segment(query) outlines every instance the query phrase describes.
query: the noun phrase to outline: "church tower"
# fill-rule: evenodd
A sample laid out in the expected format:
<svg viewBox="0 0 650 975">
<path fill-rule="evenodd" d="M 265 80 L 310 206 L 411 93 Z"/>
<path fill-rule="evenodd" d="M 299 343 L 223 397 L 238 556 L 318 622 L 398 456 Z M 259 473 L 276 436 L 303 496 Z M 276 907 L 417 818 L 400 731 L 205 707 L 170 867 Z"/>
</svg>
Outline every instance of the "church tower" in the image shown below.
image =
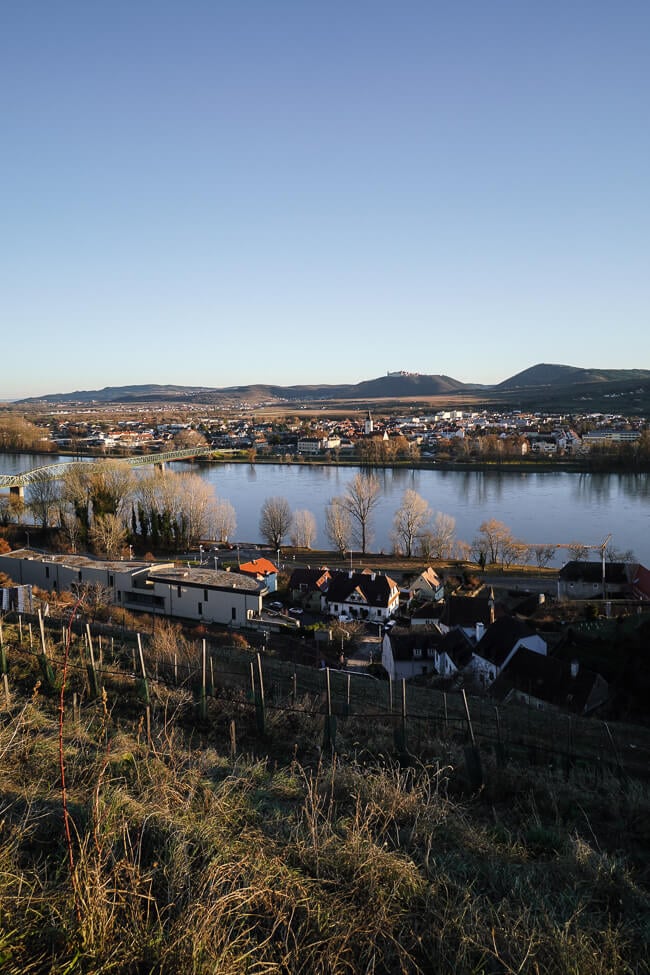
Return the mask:
<svg viewBox="0 0 650 975">
<path fill-rule="evenodd" d="M 365 421 L 364 430 L 365 435 L 367 436 L 373 433 L 373 422 L 370 410 L 368 410 L 367 417 Z"/>
</svg>

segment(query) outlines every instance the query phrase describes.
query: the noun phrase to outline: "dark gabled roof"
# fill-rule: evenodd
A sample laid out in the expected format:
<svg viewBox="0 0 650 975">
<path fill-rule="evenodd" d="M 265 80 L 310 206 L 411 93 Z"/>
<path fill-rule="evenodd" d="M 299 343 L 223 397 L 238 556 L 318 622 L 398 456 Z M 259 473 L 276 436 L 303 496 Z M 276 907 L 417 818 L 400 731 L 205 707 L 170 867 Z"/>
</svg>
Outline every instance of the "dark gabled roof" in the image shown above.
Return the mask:
<svg viewBox="0 0 650 975">
<path fill-rule="evenodd" d="M 463 596 L 451 595 L 446 601 L 442 619 L 448 627 L 458 626 L 472 627 L 477 623 L 482 623 L 487 626 L 490 622 L 493 609 L 493 601 L 487 596 Z"/>
<path fill-rule="evenodd" d="M 410 612 L 409 610 L 411 619 L 419 620 L 420 619 L 439 619 L 442 617 L 444 608 L 442 602 L 434 602 L 429 600 Z"/>
<path fill-rule="evenodd" d="M 438 648 L 441 653 L 445 652 L 459 670 L 465 667 L 470 663 L 473 653 L 473 647 L 471 642 L 467 636 L 461 628 L 455 628 L 447 633 L 443 638 Z"/>
<path fill-rule="evenodd" d="M 574 560 L 567 563 L 558 571 L 559 578 L 564 581 L 578 581 L 592 583 L 602 582 L 602 562 L 586 562 Z M 619 562 L 605 562 L 605 581 L 614 584 L 624 584 L 628 582 L 627 563 Z"/>
<path fill-rule="evenodd" d="M 395 660 L 407 661 L 413 659 L 413 651 L 417 649 L 421 650 L 423 658 L 427 656 L 427 651 L 432 651 L 439 648 L 444 638 L 440 631 L 436 628 L 419 627 L 415 632 L 407 628 L 394 627 L 389 636 L 394 661 Z"/>
<path fill-rule="evenodd" d="M 297 590 L 306 585 L 308 591 L 325 591 L 328 583 L 331 577 L 328 568 L 316 568 L 298 567 L 293 570 L 288 585 L 290 590 Z"/>
<path fill-rule="evenodd" d="M 513 688 L 556 707 L 568 709 L 576 713 L 583 713 L 589 704 L 589 700 L 596 685 L 600 685 L 604 697 L 608 686 L 600 675 L 592 671 L 579 667 L 575 677 L 571 675 L 571 664 L 553 657 L 549 657 L 530 650 L 524 647 L 520 647 L 490 688 L 490 694 L 498 700 L 504 700 Z"/>
<path fill-rule="evenodd" d="M 387 575 L 362 572 L 332 572 L 327 594 L 328 603 L 342 603 L 348 601 L 352 593 L 356 590 L 360 592 L 369 606 L 382 607 L 387 606 L 390 600 L 391 590 L 396 587 L 396 583 Z"/>
<path fill-rule="evenodd" d="M 504 616 L 490 625 L 481 639 L 477 644 L 475 650 L 477 655 L 499 666 L 503 663 L 517 642 L 523 638 L 535 635 L 535 631 L 526 623 L 512 617 Z"/>
</svg>

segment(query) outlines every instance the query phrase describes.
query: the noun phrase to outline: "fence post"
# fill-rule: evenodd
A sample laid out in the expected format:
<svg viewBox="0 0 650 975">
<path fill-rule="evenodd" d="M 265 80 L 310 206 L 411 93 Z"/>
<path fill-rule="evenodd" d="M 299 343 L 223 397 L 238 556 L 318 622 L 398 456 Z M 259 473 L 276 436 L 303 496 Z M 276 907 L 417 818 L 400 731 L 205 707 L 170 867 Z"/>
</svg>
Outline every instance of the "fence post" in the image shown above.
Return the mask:
<svg viewBox="0 0 650 975">
<path fill-rule="evenodd" d="M 99 697 L 101 692 L 100 684 L 97 673 L 96 667 L 91 633 L 90 628 L 90 624 L 86 622 L 86 633 L 90 659 L 90 664 L 88 668 L 88 674 L 92 697 Z"/>
<path fill-rule="evenodd" d="M 11 699 L 10 700 L 10 695 L 8 679 L 8 663 L 4 643 L 2 629 L 2 623 L 0 620 L 0 672 L 2 673 L 5 695 L 5 699 L 6 707 L 9 708 Z"/>
<path fill-rule="evenodd" d="M 504 767 L 506 763 L 505 749 L 502 741 L 500 717 L 498 706 L 495 706 L 495 715 L 497 736 L 496 753 L 497 765 L 500 767 Z"/>
<path fill-rule="evenodd" d="M 145 703 L 146 707 L 147 740 L 149 745 L 151 742 L 151 714 L 150 695 L 142 648 L 141 636 L 138 632 L 137 639 L 140 663 L 142 676 L 141 681 L 137 685 L 139 694 Z"/>
<path fill-rule="evenodd" d="M 261 654 L 257 652 L 256 657 L 259 689 L 255 699 L 257 726 L 260 734 L 265 734 L 265 701 L 264 684 L 262 667 Z"/>
<path fill-rule="evenodd" d="M 400 726 L 395 725 L 394 736 L 395 745 L 402 754 L 406 754 L 406 680 L 402 677 L 401 684 L 401 721 Z"/>
<path fill-rule="evenodd" d="M 625 772 L 622 763 L 621 758 L 612 733 L 607 722 L 603 722 L 614 756 L 616 764 L 616 774 L 621 782 L 625 777 Z"/>
<path fill-rule="evenodd" d="M 206 650 L 206 640 L 202 639 L 202 646 L 201 687 L 199 709 L 199 715 L 202 721 L 207 719 L 207 695 Z"/>
<path fill-rule="evenodd" d="M 471 742 L 472 743 L 464 748 L 465 758 L 465 763 L 470 785 L 473 790 L 478 790 L 483 784 L 483 775 L 479 749 L 476 744 L 466 693 L 464 688 L 461 690 Z"/>
<path fill-rule="evenodd" d="M 336 728 L 336 719 L 332 712 L 331 684 L 330 671 L 329 666 L 326 670 L 326 711 L 323 741 L 323 749 L 335 752 Z"/>
<path fill-rule="evenodd" d="M 573 764 L 572 752 L 573 746 L 573 738 L 572 719 L 570 715 L 568 716 L 567 735 L 567 748 L 565 768 L 565 780 L 568 781 L 570 776 L 570 772 Z"/>
<path fill-rule="evenodd" d="M 231 718 L 230 725 L 230 743 L 231 757 L 233 761 L 236 759 L 236 727 L 235 720 Z"/>
<path fill-rule="evenodd" d="M 44 680 L 50 690 L 55 690 L 56 681 L 54 671 L 48 657 L 43 618 L 39 608 L 38 615 L 40 628 L 42 651 L 38 658 Z M 31 622 L 30 625 L 30 645 L 34 646 L 32 640 Z"/>
</svg>

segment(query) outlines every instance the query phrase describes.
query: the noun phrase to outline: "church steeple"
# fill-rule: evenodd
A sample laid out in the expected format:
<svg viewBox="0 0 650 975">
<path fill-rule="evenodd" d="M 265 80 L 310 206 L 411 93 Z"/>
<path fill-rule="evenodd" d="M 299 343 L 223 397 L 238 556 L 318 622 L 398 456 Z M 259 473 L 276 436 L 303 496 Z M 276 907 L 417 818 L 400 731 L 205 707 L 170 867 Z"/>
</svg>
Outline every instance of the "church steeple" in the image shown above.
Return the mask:
<svg viewBox="0 0 650 975">
<path fill-rule="evenodd" d="M 373 431 L 373 422 L 370 410 L 368 410 L 367 417 L 365 421 L 364 429 L 365 435 L 370 435 Z"/>
</svg>

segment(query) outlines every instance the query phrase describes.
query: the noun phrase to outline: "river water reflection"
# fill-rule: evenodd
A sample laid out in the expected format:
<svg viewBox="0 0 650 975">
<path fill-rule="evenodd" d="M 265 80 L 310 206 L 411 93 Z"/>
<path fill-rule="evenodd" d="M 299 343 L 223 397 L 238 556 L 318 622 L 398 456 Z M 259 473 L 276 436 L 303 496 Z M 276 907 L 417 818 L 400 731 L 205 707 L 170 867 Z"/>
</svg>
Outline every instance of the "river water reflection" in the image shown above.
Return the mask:
<svg viewBox="0 0 650 975">
<path fill-rule="evenodd" d="M 555 543 L 576 541 L 597 545 L 611 532 L 613 546 L 618 550 L 633 550 L 638 559 L 650 567 L 650 474 L 580 474 L 564 472 L 536 472 L 417 470 L 399 468 L 376 471 L 382 487 L 381 500 L 374 517 L 372 551 L 390 551 L 390 533 L 393 517 L 407 487 L 424 496 L 433 511 L 440 511 L 455 517 L 457 537 L 471 543 L 484 519 L 495 518 L 505 523 L 516 537 L 530 543 Z M 237 514 L 237 538 L 251 542 L 259 539 L 259 511 L 266 497 L 284 496 L 293 510 L 306 509 L 314 514 L 318 527 L 317 547 L 330 547 L 324 532 L 324 511 L 327 503 L 333 496 L 343 494 L 358 468 L 234 463 L 209 465 L 178 462 L 169 466 L 175 471 L 195 471 L 212 484 L 217 495 L 231 501 Z M 14 473 L 67 458 L 0 454 L 0 473 Z"/>
</svg>

